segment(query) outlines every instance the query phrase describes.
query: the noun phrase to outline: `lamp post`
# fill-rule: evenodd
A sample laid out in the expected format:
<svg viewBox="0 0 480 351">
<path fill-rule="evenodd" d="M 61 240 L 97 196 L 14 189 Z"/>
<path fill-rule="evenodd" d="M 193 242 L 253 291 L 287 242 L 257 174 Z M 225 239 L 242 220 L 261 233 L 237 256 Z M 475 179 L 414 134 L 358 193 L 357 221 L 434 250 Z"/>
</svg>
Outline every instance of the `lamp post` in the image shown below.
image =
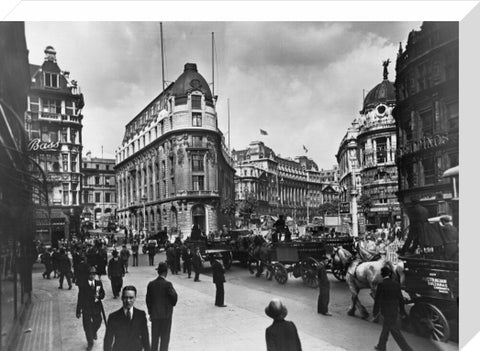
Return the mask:
<svg viewBox="0 0 480 351">
<path fill-rule="evenodd" d="M 146 229 L 145 225 L 146 219 L 146 207 L 145 207 L 147 199 L 146 195 L 143 195 L 141 199 L 143 204 L 143 226 L 142 230 L 145 235 L 146 233 Z"/>
</svg>

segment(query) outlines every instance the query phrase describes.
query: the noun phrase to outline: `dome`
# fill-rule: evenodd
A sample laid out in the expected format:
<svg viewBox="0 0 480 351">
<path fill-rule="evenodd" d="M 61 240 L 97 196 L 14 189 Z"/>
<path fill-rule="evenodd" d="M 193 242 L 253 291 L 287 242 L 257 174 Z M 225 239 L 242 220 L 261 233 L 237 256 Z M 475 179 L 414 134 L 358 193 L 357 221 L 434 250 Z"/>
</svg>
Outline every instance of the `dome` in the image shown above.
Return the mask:
<svg viewBox="0 0 480 351">
<path fill-rule="evenodd" d="M 184 67 L 184 71 L 178 78 L 175 82 L 170 93 L 177 98 L 181 97 L 185 97 L 191 92 L 196 90 L 200 90 L 205 96 L 206 101 L 212 102 L 212 94 L 209 85 L 206 81 L 203 76 L 198 73 L 196 63 L 186 63 Z"/>
<path fill-rule="evenodd" d="M 364 112 L 369 109 L 374 108 L 380 104 L 394 104 L 396 100 L 395 89 L 394 84 L 387 79 L 385 79 L 373 88 L 367 95 L 364 100 L 363 111 Z"/>
</svg>

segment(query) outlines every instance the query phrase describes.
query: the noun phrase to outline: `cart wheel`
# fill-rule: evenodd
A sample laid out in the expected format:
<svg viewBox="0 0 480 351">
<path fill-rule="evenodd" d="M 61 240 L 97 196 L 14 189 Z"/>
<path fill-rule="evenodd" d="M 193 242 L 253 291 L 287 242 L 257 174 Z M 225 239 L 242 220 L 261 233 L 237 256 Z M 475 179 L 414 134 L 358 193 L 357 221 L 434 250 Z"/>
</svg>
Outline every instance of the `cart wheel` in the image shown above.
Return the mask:
<svg viewBox="0 0 480 351">
<path fill-rule="evenodd" d="M 222 258 L 223 264 L 225 269 L 228 270 L 231 268 L 232 262 L 232 257 L 230 252 L 225 252 L 227 253 L 222 253 Z"/>
<path fill-rule="evenodd" d="M 317 268 L 319 264 L 319 262 L 312 258 L 309 258 L 308 261 L 303 263 L 302 266 L 302 279 L 304 283 L 308 286 L 312 288 L 317 288 L 318 286 L 318 270 Z"/>
<path fill-rule="evenodd" d="M 346 273 L 346 271 L 342 265 L 334 262 L 332 262 L 332 266 L 331 269 L 332 273 L 337 280 L 341 281 L 345 281 Z"/>
<path fill-rule="evenodd" d="M 427 303 L 417 303 L 410 309 L 410 319 L 412 322 L 416 333 L 422 336 L 431 338 L 437 341 L 448 342 L 450 335 L 450 328 L 448 322 L 442 312 L 434 305 Z"/>
<path fill-rule="evenodd" d="M 273 274 L 275 279 L 278 283 L 283 285 L 284 284 L 287 282 L 288 278 L 288 274 L 286 268 L 280 263 L 276 263 L 273 268 Z"/>
</svg>

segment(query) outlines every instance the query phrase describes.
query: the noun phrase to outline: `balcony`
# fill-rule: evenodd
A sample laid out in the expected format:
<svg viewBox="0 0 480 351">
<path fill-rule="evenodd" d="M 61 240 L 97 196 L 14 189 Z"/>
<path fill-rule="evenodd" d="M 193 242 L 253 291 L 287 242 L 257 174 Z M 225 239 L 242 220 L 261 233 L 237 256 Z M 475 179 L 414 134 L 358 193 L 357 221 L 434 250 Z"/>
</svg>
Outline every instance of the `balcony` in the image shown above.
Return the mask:
<svg viewBox="0 0 480 351">
<path fill-rule="evenodd" d="M 206 190 L 183 190 L 185 191 L 180 191 L 175 194 L 178 197 L 218 197 L 219 195 L 218 191 Z"/>
<path fill-rule="evenodd" d="M 82 119 L 82 115 L 76 116 L 65 114 L 47 112 L 41 112 L 40 117 L 40 119 L 51 120 L 80 124 Z"/>
</svg>

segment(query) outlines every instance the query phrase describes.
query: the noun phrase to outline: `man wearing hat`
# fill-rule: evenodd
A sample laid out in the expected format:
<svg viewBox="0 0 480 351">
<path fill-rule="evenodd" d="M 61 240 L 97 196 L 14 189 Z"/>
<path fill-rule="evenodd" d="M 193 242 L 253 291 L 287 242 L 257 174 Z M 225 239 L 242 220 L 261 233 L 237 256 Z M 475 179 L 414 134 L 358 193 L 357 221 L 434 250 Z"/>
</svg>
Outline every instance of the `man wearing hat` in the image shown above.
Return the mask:
<svg viewBox="0 0 480 351">
<path fill-rule="evenodd" d="M 225 275 L 225 271 L 221 263 L 216 260 L 214 256 L 210 256 L 210 261 L 212 269 L 213 278 L 213 282 L 216 286 L 216 291 L 215 306 L 220 307 L 227 307 L 224 303 L 224 291 Z"/>
<path fill-rule="evenodd" d="M 82 317 L 83 326 L 87 340 L 87 350 L 91 350 L 93 347 L 93 343 L 97 338 L 97 332 L 101 325 L 103 308 L 101 300 L 105 297 L 105 292 L 101 281 L 95 280 L 96 270 L 94 266 L 89 269 L 89 274 L 88 279 L 79 286 L 79 290 L 76 311 L 76 317 L 78 318 Z"/>
<path fill-rule="evenodd" d="M 152 323 L 151 327 L 152 339 L 151 345 L 153 350 L 158 351 L 159 338 L 160 340 L 160 351 L 167 351 L 169 343 L 172 322 L 173 308 L 176 305 L 178 297 L 176 292 L 171 282 L 167 281 L 166 277 L 168 273 L 168 265 L 164 262 L 160 262 L 157 269 L 158 275 L 157 279 L 150 282 L 147 287 L 146 302 L 150 319 Z"/>
<path fill-rule="evenodd" d="M 317 304 L 317 312 L 326 316 L 331 316 L 331 314 L 328 307 L 329 303 L 330 287 L 330 283 L 326 271 L 326 267 L 328 260 L 328 256 L 323 256 L 319 264 L 318 268 L 318 272 L 317 276 L 319 285 L 319 294 Z"/>
<path fill-rule="evenodd" d="M 400 284 L 391 278 L 392 274 L 392 271 L 387 265 L 381 269 L 381 273 L 383 280 L 378 286 L 376 291 L 375 300 L 373 311 L 373 315 L 376 316 L 380 310 L 384 319 L 383 326 L 378 343 L 375 347 L 376 350 L 385 351 L 389 334 L 390 332 L 397 343 L 402 351 L 413 351 L 403 336 L 398 325 L 398 311 L 400 310 L 401 315 L 405 316 L 404 302 Z"/>
<path fill-rule="evenodd" d="M 288 312 L 281 300 L 277 299 L 273 299 L 265 309 L 265 313 L 274 320 L 271 326 L 266 329 L 266 337 L 267 351 L 302 351 L 301 344 L 295 324 L 290 321 L 286 321 L 285 318 Z"/>
<path fill-rule="evenodd" d="M 458 246 L 458 238 L 459 240 L 458 230 L 452 225 L 451 221 L 451 217 L 448 215 L 444 215 L 440 217 L 440 229 L 442 234 L 442 238 L 444 243 L 444 255 L 446 260 L 458 260 L 459 249 Z"/>
<path fill-rule="evenodd" d="M 119 296 L 123 283 L 123 278 L 125 274 L 125 270 L 124 266 L 122 262 L 118 257 L 118 251 L 114 250 L 112 253 L 112 257 L 108 264 L 108 276 L 111 281 L 111 285 L 114 298 L 116 298 Z"/>
</svg>

